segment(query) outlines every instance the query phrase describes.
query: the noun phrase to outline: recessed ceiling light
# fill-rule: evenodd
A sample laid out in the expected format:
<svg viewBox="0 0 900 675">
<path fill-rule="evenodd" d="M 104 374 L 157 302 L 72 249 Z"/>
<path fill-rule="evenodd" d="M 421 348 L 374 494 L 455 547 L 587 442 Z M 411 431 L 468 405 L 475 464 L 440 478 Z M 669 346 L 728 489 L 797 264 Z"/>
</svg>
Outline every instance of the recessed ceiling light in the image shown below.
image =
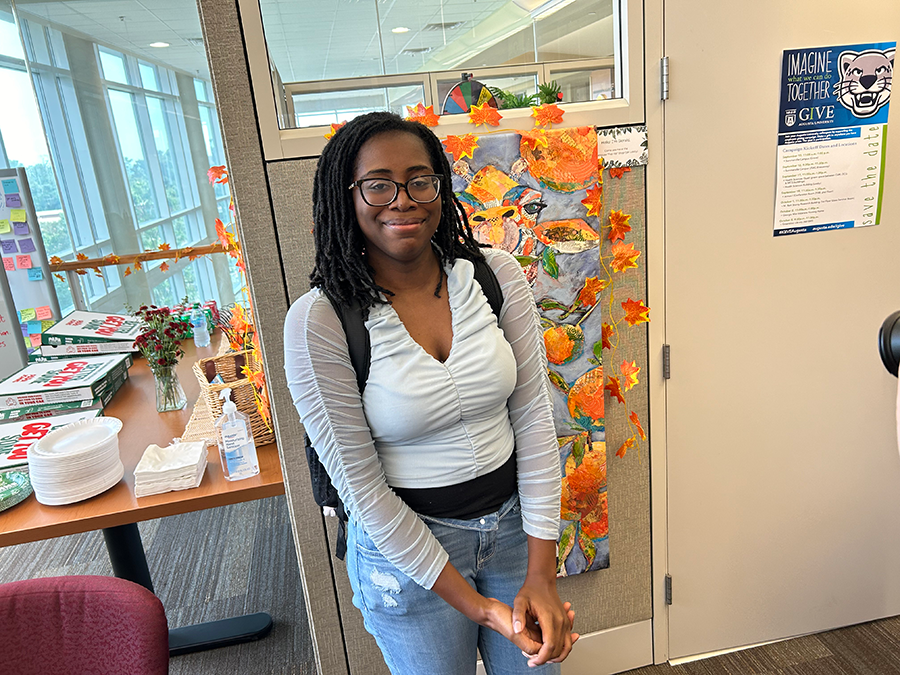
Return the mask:
<svg viewBox="0 0 900 675">
<path fill-rule="evenodd" d="M 168 47 L 171 45 L 169 43 L 163 42 L 153 42 L 155 43 L 150 43 L 149 47 L 159 48 L 163 48 Z"/>
<path fill-rule="evenodd" d="M 398 27 L 393 28 L 391 32 L 396 34 L 409 32 L 410 28 L 402 26 L 398 26 Z"/>
</svg>

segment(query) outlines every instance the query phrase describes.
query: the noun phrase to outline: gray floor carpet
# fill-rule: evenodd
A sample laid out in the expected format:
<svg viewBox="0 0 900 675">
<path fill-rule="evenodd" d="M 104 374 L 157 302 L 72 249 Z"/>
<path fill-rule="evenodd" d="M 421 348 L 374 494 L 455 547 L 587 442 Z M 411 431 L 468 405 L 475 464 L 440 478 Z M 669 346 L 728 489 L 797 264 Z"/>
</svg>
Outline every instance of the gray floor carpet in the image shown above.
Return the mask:
<svg viewBox="0 0 900 675">
<path fill-rule="evenodd" d="M 312 675 L 316 674 L 303 594 L 284 497 L 272 498 L 149 521 L 139 525 L 156 593 L 165 606 L 170 628 L 265 610 L 275 620 L 272 632 L 261 641 L 171 658 L 171 675 L 218 675 L 234 673 L 245 675 Z M 39 577 L 78 574 L 112 575 L 101 532 L 92 532 L 0 549 L 0 582 Z"/>
</svg>

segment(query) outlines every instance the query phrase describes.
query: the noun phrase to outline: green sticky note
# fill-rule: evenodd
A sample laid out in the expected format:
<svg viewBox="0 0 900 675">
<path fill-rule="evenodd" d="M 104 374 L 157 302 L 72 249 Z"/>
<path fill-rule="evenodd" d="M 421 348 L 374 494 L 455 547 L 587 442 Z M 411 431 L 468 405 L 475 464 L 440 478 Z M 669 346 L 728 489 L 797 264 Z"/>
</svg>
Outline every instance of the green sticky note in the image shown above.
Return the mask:
<svg viewBox="0 0 900 675">
<path fill-rule="evenodd" d="M 36 312 L 34 308 L 29 308 L 21 310 L 20 314 L 22 322 L 32 321 L 36 319 Z"/>
<path fill-rule="evenodd" d="M 11 232 L 11 222 L 7 219 L 2 219 L 0 222 L 0 234 L 5 234 Z"/>
<path fill-rule="evenodd" d="M 18 222 L 22 223 L 27 222 L 27 214 L 25 209 L 11 209 L 9 221 L 10 220 L 13 222 Z"/>
</svg>

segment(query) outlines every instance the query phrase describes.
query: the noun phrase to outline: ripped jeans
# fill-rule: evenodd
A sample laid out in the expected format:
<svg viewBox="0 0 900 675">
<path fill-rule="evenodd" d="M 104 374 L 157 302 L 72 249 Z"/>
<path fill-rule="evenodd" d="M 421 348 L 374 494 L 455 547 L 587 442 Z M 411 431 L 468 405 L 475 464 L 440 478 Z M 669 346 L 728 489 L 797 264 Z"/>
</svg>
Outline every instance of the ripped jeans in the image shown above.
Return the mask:
<svg viewBox="0 0 900 675">
<path fill-rule="evenodd" d="M 560 664 L 549 664 L 536 668 L 528 668 L 526 659 L 518 648 L 495 631 L 478 625 L 453 608 L 436 594 L 420 586 L 398 570 L 381 555 L 360 525 L 351 518 L 348 527 L 347 571 L 353 592 L 353 603 L 362 612 L 366 629 L 374 636 L 393 675 L 473 675 L 476 671 L 476 646 L 480 651 L 488 675 L 559 675 Z M 497 512 L 471 520 L 422 518 L 448 553 L 455 568 L 483 596 L 496 598 L 512 606 L 527 573 L 527 538 L 522 526 L 518 495 L 513 495 Z"/>
</svg>

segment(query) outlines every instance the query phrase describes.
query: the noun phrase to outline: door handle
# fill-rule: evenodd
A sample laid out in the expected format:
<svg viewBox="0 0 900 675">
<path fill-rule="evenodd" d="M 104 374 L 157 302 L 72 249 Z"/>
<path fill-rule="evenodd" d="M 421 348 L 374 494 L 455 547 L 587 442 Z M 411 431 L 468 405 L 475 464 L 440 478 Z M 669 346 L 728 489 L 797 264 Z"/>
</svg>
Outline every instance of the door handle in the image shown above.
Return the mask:
<svg viewBox="0 0 900 675">
<path fill-rule="evenodd" d="M 894 376 L 898 376 L 898 367 L 900 367 L 900 311 L 896 311 L 886 318 L 879 330 L 879 352 L 883 363 L 887 370 Z"/>
</svg>

